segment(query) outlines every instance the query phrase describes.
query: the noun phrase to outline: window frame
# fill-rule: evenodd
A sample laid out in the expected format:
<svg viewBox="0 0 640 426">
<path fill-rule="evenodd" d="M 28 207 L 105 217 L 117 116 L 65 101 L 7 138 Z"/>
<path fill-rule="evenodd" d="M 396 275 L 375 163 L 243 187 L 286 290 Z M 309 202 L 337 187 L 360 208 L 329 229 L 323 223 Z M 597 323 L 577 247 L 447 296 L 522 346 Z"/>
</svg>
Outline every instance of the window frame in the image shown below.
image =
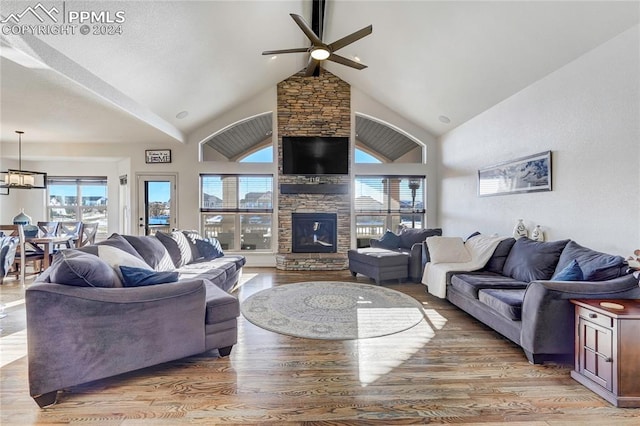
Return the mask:
<svg viewBox="0 0 640 426">
<path fill-rule="evenodd" d="M 89 210 L 97 210 L 104 214 L 104 219 L 98 220 L 98 222 L 105 222 L 99 228 L 96 240 L 102 240 L 107 238 L 109 226 L 108 210 L 109 204 L 109 196 L 108 178 L 105 176 L 47 176 L 46 203 L 46 216 L 48 221 L 59 220 L 51 214 L 53 208 L 74 209 L 75 218 L 72 220 L 86 222 L 93 220 L 85 218 L 85 213 Z M 51 188 L 64 185 L 71 186 L 75 186 L 76 194 L 76 204 L 62 204 L 58 206 L 51 205 L 51 201 L 52 197 L 58 197 L 54 194 L 51 194 Z M 103 186 L 105 190 L 104 200 L 105 204 L 89 205 L 84 205 L 82 202 L 83 192 L 82 188 L 85 186 Z"/>
<path fill-rule="evenodd" d="M 263 173 L 258 174 L 224 173 L 199 173 L 199 187 L 200 191 L 199 198 L 200 228 L 201 234 L 207 237 L 216 237 L 231 251 L 247 252 L 245 251 L 273 252 L 274 239 L 272 238 L 274 225 L 274 186 L 275 178 L 273 174 Z M 241 190 L 242 178 L 258 178 L 270 180 L 270 207 L 258 208 L 242 208 Z M 204 207 L 204 182 L 206 177 L 236 178 L 233 190 L 235 197 L 232 203 L 222 198 L 222 207 Z M 265 228 L 262 243 L 255 244 L 244 240 L 246 234 L 250 234 L 252 229 L 251 224 L 255 228 Z M 209 224 L 209 218 L 221 217 L 217 223 L 222 223 L 225 219 L 233 219 L 226 222 L 226 227 L 220 225 L 218 230 L 211 230 L 216 226 Z M 223 239 L 219 231 L 226 231 L 226 229 L 233 229 L 233 237 L 231 241 L 227 240 L 228 234 Z M 263 218 L 257 223 L 251 223 L 252 218 L 266 217 L 270 218 L 263 223 Z M 257 226 L 263 224 L 267 227 Z M 257 247 L 262 244 L 264 247 Z"/>
<path fill-rule="evenodd" d="M 427 213 L 426 204 L 426 189 L 427 179 L 426 175 L 356 175 L 353 182 L 354 186 L 353 191 L 353 207 L 356 230 L 356 240 L 358 243 L 358 247 L 366 247 L 368 238 L 380 238 L 387 228 L 397 233 L 399 227 L 408 225 L 403 223 L 402 217 L 411 217 L 412 220 L 408 227 L 416 227 L 417 222 L 423 230 L 426 225 L 426 217 Z M 361 195 L 357 192 L 358 179 L 374 179 L 387 180 L 387 183 L 382 183 L 383 192 L 383 202 L 380 209 L 374 209 L 358 208 L 356 198 Z M 420 197 L 419 201 L 423 204 L 421 208 L 409 207 L 411 208 L 402 207 L 401 193 L 400 192 L 397 200 L 390 194 L 392 186 L 390 183 L 392 179 L 405 180 L 416 179 L 420 179 L 420 187 L 416 190 Z M 359 217 L 379 217 L 384 219 L 382 225 L 378 224 L 361 224 L 357 221 Z M 358 234 L 358 229 L 372 229 L 381 230 L 382 234 Z M 398 204 L 398 208 L 393 207 L 394 200 Z"/>
</svg>

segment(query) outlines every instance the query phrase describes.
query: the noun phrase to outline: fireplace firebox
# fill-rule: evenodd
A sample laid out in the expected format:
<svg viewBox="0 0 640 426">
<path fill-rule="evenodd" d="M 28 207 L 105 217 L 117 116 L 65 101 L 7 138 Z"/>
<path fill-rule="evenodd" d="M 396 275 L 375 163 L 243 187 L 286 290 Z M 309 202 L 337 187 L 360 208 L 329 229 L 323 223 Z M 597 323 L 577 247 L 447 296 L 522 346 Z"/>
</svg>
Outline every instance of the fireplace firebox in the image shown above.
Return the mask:
<svg viewBox="0 0 640 426">
<path fill-rule="evenodd" d="M 333 213 L 292 213 L 292 252 L 297 253 L 337 253 L 337 214 Z"/>
</svg>

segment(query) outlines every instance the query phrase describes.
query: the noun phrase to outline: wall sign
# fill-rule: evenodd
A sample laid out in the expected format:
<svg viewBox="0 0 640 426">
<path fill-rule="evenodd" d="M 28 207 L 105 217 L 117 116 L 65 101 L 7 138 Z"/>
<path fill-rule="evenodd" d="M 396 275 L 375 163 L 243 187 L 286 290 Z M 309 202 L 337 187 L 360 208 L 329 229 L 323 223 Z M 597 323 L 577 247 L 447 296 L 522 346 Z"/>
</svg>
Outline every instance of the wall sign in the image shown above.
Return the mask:
<svg viewBox="0 0 640 426">
<path fill-rule="evenodd" d="M 164 149 L 162 150 L 145 150 L 145 163 L 171 163 L 171 149 Z"/>
</svg>

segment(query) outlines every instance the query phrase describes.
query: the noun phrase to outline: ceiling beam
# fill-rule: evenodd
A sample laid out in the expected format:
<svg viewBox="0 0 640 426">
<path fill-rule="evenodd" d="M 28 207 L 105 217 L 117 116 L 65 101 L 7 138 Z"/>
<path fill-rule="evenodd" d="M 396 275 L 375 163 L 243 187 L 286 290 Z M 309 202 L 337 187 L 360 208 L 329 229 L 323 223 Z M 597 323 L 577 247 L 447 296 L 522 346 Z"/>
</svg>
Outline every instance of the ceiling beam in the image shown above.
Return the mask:
<svg viewBox="0 0 640 426">
<path fill-rule="evenodd" d="M 32 35 L 26 33 L 22 35 L 1 35 L 1 42 L 33 58 L 47 67 L 72 81 L 94 94 L 134 117 L 164 133 L 182 143 L 186 143 L 186 137 L 178 128 L 153 112 L 106 82 L 48 44 Z"/>
<path fill-rule="evenodd" d="M 312 0 L 312 12 L 311 27 L 315 34 L 323 41 L 324 22 L 325 9 L 325 0 Z M 319 63 L 316 67 L 312 75 L 315 77 L 318 77 L 320 73 L 321 63 Z"/>
</svg>

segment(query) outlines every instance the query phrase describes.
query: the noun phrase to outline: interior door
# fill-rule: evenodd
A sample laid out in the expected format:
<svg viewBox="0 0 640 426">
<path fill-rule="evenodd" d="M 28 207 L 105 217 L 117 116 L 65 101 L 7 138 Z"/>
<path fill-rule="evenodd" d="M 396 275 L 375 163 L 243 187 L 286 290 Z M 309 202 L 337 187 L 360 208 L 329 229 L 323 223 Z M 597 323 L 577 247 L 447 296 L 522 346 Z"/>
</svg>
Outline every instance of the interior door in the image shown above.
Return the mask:
<svg viewBox="0 0 640 426">
<path fill-rule="evenodd" d="M 158 231 L 169 232 L 173 228 L 177 227 L 176 192 L 176 184 L 177 176 L 174 174 L 156 174 L 152 175 L 137 175 L 138 223 L 138 235 L 153 235 Z"/>
</svg>

